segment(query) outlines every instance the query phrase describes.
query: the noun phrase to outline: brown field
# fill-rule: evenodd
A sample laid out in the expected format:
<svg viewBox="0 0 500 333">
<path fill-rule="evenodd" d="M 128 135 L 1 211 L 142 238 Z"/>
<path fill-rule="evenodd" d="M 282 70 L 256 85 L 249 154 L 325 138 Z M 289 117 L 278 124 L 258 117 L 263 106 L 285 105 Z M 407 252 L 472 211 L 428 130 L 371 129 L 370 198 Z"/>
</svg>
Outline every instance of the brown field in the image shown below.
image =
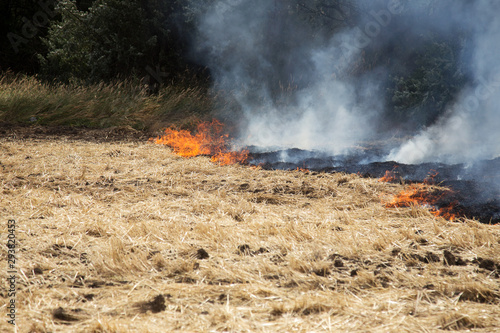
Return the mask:
<svg viewBox="0 0 500 333">
<path fill-rule="evenodd" d="M 500 226 L 489 226 L 470 220 L 451 222 L 435 217 L 423 207 L 388 209 L 380 202 L 403 189 L 403 185 L 385 183 L 352 175 L 258 170 L 239 165 L 219 167 L 205 157 L 185 159 L 172 154 L 168 148 L 150 143 L 134 134 L 132 129 L 85 134 L 49 132 L 26 134 L 4 129 L 0 140 L 2 265 L 0 290 L 1 332 L 13 331 L 6 319 L 8 297 L 6 236 L 8 218 L 17 221 L 17 327 L 19 332 L 352 332 L 424 332 L 463 330 L 474 332 L 500 332 Z"/>
</svg>

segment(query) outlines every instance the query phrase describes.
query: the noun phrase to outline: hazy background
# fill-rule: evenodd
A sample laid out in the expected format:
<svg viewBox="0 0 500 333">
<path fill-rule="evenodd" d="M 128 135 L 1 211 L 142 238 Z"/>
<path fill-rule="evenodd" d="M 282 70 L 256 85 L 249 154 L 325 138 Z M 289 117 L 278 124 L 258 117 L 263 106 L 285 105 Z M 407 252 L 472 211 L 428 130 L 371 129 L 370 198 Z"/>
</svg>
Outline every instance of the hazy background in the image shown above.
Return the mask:
<svg viewBox="0 0 500 333">
<path fill-rule="evenodd" d="M 394 147 L 386 159 L 407 163 L 419 163 L 427 161 L 460 162 L 500 156 L 500 116 L 499 108 L 500 69 L 496 52 L 500 44 L 499 3 L 494 1 L 336 1 L 337 6 L 324 7 L 326 20 L 331 28 L 317 27 L 288 13 L 302 6 L 312 8 L 319 3 L 312 1 L 302 1 L 294 7 L 290 1 L 268 1 L 221 0 L 215 2 L 199 19 L 199 36 L 194 44 L 200 61 L 210 67 L 216 88 L 231 91 L 243 111 L 239 124 L 241 138 L 245 144 L 273 147 L 277 146 L 316 149 L 338 154 L 369 140 L 384 140 L 392 137 L 403 138 L 403 143 Z"/>
</svg>

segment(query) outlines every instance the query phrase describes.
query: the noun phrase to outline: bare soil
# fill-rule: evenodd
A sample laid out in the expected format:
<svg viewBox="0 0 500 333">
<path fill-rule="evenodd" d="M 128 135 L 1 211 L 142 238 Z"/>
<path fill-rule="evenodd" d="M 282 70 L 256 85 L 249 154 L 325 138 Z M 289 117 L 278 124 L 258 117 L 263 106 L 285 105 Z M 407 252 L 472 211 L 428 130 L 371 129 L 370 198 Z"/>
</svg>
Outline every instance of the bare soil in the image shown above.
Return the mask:
<svg viewBox="0 0 500 333">
<path fill-rule="evenodd" d="M 207 332 L 211 331 L 246 332 L 428 332 L 463 330 L 474 332 L 500 332 L 500 225 L 484 225 L 468 218 L 452 222 L 433 216 L 425 207 L 385 208 L 383 202 L 403 189 L 405 185 L 384 183 L 350 174 L 315 173 L 296 171 L 269 171 L 238 165 L 220 167 L 204 157 L 185 159 L 172 154 L 168 148 L 150 143 L 146 134 L 127 128 L 92 130 L 13 128 L 0 127 L 0 210 L 2 234 L 0 304 L 3 319 L 0 323 L 0 331 L 13 331 L 6 319 L 8 297 L 6 236 L 8 218 L 17 222 L 17 328 L 19 332 Z"/>
</svg>

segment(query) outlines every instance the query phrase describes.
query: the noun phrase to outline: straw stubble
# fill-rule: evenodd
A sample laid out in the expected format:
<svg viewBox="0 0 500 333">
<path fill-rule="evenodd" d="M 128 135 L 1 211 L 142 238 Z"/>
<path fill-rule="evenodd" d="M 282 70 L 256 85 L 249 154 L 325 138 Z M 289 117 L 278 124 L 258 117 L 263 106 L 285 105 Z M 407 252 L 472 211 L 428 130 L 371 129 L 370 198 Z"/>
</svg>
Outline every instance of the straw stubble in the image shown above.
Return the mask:
<svg viewBox="0 0 500 333">
<path fill-rule="evenodd" d="M 127 141 L 100 142 L 47 137 L 35 139 L 1 139 L 0 144 L 3 229 L 9 217 L 17 220 L 17 236 L 20 244 L 18 266 L 22 276 L 18 282 L 18 326 L 24 330 L 81 332 L 176 331 L 366 331 L 381 332 L 473 329 L 484 332 L 499 330 L 500 282 L 499 278 L 500 228 L 468 220 L 451 222 L 435 217 L 422 207 L 385 208 L 381 200 L 402 191 L 403 185 L 389 184 L 352 175 L 315 173 L 296 171 L 268 171 L 237 165 L 219 167 L 204 156 L 187 159 L 174 156 L 168 148 L 145 142 Z M 2 321 L 0 328 L 7 329 L 7 324 Z M 0 300 L 4 309 L 7 297 Z"/>
</svg>

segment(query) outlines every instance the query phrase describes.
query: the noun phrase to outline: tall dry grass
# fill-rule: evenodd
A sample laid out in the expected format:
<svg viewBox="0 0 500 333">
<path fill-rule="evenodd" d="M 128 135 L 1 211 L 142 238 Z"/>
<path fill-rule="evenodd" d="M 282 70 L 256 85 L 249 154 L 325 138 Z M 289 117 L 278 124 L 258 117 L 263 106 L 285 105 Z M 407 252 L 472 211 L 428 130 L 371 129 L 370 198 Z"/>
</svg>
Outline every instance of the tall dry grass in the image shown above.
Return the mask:
<svg viewBox="0 0 500 333">
<path fill-rule="evenodd" d="M 12 124 L 29 124 L 102 128 L 117 126 L 130 126 L 138 130 L 151 129 L 155 130 L 173 124 L 181 122 L 188 122 L 192 119 L 205 117 L 213 111 L 214 97 L 209 95 L 204 87 L 195 85 L 191 86 L 183 85 L 162 87 L 157 95 L 149 95 L 142 83 L 127 80 L 106 84 L 87 85 L 47 83 L 35 77 L 11 74 L 7 72 L 0 76 L 0 121 Z"/>
</svg>

